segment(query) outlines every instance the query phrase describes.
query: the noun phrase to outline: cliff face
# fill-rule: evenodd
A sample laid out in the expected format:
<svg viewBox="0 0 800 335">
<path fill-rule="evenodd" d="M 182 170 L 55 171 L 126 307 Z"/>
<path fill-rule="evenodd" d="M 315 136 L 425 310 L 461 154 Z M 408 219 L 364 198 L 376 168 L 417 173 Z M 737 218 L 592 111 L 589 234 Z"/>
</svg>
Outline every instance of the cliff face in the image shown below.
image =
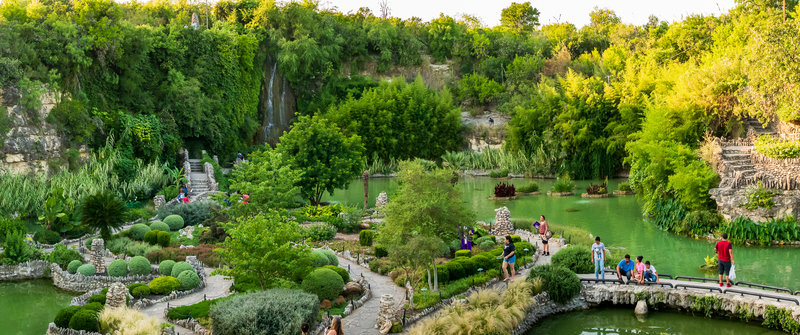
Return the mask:
<svg viewBox="0 0 800 335">
<path fill-rule="evenodd" d="M 45 121 L 50 111 L 55 105 L 55 97 L 50 93 L 45 93 L 41 100 L 41 108 L 30 112 L 20 104 L 20 94 L 16 88 L 0 88 L 0 118 L 5 118 L 4 123 L 8 127 L 2 127 L 2 130 L 9 129 L 0 135 L 1 144 L 0 149 L 0 170 L 18 173 L 27 173 L 35 171 L 49 170 L 51 167 L 49 162 L 53 159 L 61 157 L 67 143 L 65 139 L 59 135 L 55 126 Z M 60 169 L 59 164 L 54 164 L 53 169 Z"/>
<path fill-rule="evenodd" d="M 286 78 L 278 72 L 277 63 L 273 60 L 268 58 L 262 68 L 264 75 L 261 81 L 261 90 L 259 96 L 259 104 L 258 109 L 262 119 L 261 128 L 256 135 L 257 142 L 275 144 L 284 131 L 288 131 L 290 126 L 290 120 L 295 117 L 296 111 L 296 104 L 295 97 Z"/>
</svg>

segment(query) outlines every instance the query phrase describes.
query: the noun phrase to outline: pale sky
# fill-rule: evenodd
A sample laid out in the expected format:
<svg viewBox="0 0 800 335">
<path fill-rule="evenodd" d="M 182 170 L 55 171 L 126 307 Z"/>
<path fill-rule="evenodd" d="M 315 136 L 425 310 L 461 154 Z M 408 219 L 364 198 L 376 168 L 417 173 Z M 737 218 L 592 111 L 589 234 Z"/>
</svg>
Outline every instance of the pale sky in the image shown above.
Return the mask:
<svg viewBox="0 0 800 335">
<path fill-rule="evenodd" d="M 578 28 L 589 23 L 589 14 L 595 6 L 615 11 L 624 23 L 642 25 L 646 23 L 649 15 L 654 14 L 660 19 L 670 22 L 679 20 L 691 14 L 698 14 L 719 16 L 735 6 L 734 0 L 662 0 L 658 1 L 646 0 L 549 0 L 545 1 L 531 1 L 532 6 L 540 11 L 540 23 L 569 22 L 575 24 Z M 426 21 L 438 17 L 440 13 L 456 17 L 462 14 L 470 14 L 479 17 L 485 26 L 494 26 L 499 24 L 501 10 L 513 2 L 510 0 L 388 0 L 392 16 L 407 19 L 415 15 Z M 359 7 L 368 7 L 377 15 L 379 11 L 379 0 L 321 0 L 320 5 L 324 8 L 337 7 L 342 12 L 356 11 Z M 516 2 L 524 2 L 527 0 L 516 0 Z"/>
</svg>

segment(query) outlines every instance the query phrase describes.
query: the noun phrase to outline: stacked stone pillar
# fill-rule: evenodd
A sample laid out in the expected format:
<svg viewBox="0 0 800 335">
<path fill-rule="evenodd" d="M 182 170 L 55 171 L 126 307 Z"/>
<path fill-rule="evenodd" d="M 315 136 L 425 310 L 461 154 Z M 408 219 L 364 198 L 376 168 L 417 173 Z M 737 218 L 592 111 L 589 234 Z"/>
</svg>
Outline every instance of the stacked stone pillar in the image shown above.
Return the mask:
<svg viewBox="0 0 800 335">
<path fill-rule="evenodd" d="M 513 234 L 514 228 L 510 218 L 510 212 L 506 206 L 501 208 L 495 209 L 496 214 L 494 227 L 491 233 L 497 237 L 502 237 Z"/>
</svg>

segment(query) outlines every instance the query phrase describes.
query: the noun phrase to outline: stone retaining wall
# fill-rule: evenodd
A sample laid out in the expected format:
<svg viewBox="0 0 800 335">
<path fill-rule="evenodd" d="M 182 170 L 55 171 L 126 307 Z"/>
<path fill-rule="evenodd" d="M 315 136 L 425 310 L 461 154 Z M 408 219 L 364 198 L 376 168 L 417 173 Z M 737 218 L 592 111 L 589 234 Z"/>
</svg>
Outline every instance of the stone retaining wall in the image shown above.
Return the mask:
<svg viewBox="0 0 800 335">
<path fill-rule="evenodd" d="M 86 292 L 97 289 L 108 287 L 115 282 L 119 282 L 127 286 L 127 285 L 138 282 L 148 283 L 159 275 L 154 274 L 143 276 L 128 276 L 122 277 L 100 276 L 85 276 L 78 274 L 71 274 L 63 270 L 56 264 L 51 264 L 50 268 L 53 279 L 53 283 L 55 286 L 65 290 L 77 292 Z"/>
<path fill-rule="evenodd" d="M 10 265 L 0 266 L 0 281 L 23 280 L 42 278 L 48 277 L 47 272 L 49 265 L 48 261 L 40 260 L 34 260 L 15 265 Z"/>
<path fill-rule="evenodd" d="M 101 333 L 78 330 L 57 327 L 54 323 L 50 322 L 46 335 L 104 335 Z M 110 334 L 105 334 L 106 335 Z"/>
</svg>

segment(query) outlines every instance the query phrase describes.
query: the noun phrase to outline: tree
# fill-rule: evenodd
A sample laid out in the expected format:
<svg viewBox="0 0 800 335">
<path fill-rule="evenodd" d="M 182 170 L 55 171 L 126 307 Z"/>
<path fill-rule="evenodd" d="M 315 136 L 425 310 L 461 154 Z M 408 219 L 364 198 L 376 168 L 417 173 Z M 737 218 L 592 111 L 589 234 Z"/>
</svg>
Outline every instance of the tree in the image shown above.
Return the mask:
<svg viewBox="0 0 800 335">
<path fill-rule="evenodd" d="M 462 201 L 460 191 L 451 181 L 453 174 L 453 170 L 437 168 L 427 172 L 420 161 L 407 161 L 401 163 L 398 173 L 399 190 L 386 207 L 386 220 L 379 238 L 388 248 L 391 254 L 396 254 L 416 236 L 422 236 L 434 238 L 441 240 L 449 240 L 455 238 L 459 226 L 471 226 L 474 221 L 474 215 Z M 438 275 L 434 261 L 436 252 L 430 252 L 431 262 L 434 269 L 434 290 L 438 290 Z M 419 252 L 413 252 L 414 255 L 419 256 Z"/>
<path fill-rule="evenodd" d="M 122 201 L 109 192 L 105 191 L 101 191 L 86 198 L 81 209 L 81 222 L 95 232 L 99 231 L 101 236 L 105 239 L 110 238 L 114 228 L 117 229 L 123 225 L 125 216 L 127 209 Z"/>
<path fill-rule="evenodd" d="M 247 204 L 236 202 L 232 204 L 237 211 L 242 210 L 251 213 L 250 209 L 265 211 L 272 208 L 288 208 L 294 205 L 300 189 L 296 184 L 300 181 L 302 173 L 288 165 L 282 154 L 266 145 L 263 150 L 255 151 L 249 155 L 249 159 L 236 168 L 232 173 L 230 190 L 249 195 L 249 200 Z"/>
<path fill-rule="evenodd" d="M 421 275 L 426 272 L 421 270 L 426 269 L 432 262 L 435 267 L 435 259 L 443 254 L 442 245 L 446 249 L 447 247 L 440 238 L 433 236 L 418 235 L 413 237 L 406 243 L 395 247 L 390 254 L 390 259 L 404 271 L 406 276 L 406 284 L 410 286 L 409 297 L 411 308 L 414 308 L 414 304 L 413 299 L 415 291 L 414 285 L 422 280 Z"/>
<path fill-rule="evenodd" d="M 529 2 L 519 3 L 514 2 L 508 7 L 503 9 L 501 13 L 501 26 L 517 34 L 531 32 L 535 27 L 539 25 L 539 17 L 540 13 L 537 8 L 533 8 Z"/>
<path fill-rule="evenodd" d="M 263 291 L 278 279 L 297 281 L 308 270 L 311 263 L 310 250 L 304 245 L 292 243 L 301 239 L 300 228 L 298 224 L 274 212 L 269 212 L 252 217 L 239 219 L 235 224 L 231 224 L 227 230 L 229 236 L 223 244 L 224 248 L 214 250 L 232 267 L 224 271 L 226 275 L 232 276 L 238 280 L 253 278 L 257 281 Z"/>
<path fill-rule="evenodd" d="M 326 119 L 318 116 L 310 117 L 302 115 L 290 131 L 282 136 L 277 150 L 285 157 L 290 158 L 291 167 L 302 172 L 302 176 L 297 184 L 301 189 L 301 194 L 313 204 L 318 204 L 326 191 L 331 195 L 336 188 L 342 188 L 348 185 L 351 180 L 360 173 L 363 162 L 362 156 L 364 148 L 358 135 L 345 137 L 337 127 Z"/>
</svg>

